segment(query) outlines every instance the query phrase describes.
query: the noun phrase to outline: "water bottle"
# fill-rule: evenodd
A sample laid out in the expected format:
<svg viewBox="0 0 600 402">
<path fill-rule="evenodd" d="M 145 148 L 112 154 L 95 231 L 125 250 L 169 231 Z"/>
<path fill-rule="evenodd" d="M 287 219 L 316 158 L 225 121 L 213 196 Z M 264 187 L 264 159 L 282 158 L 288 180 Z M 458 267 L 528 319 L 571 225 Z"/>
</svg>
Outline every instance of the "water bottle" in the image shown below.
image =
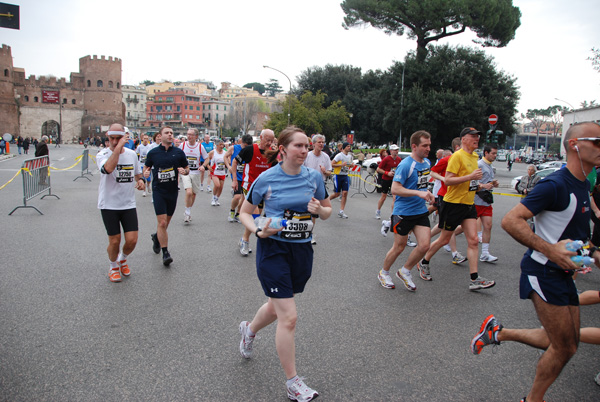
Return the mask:
<svg viewBox="0 0 600 402">
<path fill-rule="evenodd" d="M 287 226 L 287 220 L 280 217 L 274 217 L 272 218 L 261 216 L 255 218 L 255 222 L 256 226 L 264 229 L 266 223 L 270 218 L 271 220 L 271 224 L 270 222 L 269 227 L 275 229 L 279 229 L 283 228 Z"/>
<path fill-rule="evenodd" d="M 571 259 L 574 263 L 580 267 L 585 266 L 591 266 L 592 263 L 594 263 L 594 259 L 588 256 L 578 256 L 580 255 L 571 257 Z"/>
<path fill-rule="evenodd" d="M 584 245 L 583 241 L 579 240 L 575 240 L 577 241 L 572 241 L 567 243 L 566 245 L 566 249 L 569 251 L 576 252 L 582 249 Z"/>
</svg>

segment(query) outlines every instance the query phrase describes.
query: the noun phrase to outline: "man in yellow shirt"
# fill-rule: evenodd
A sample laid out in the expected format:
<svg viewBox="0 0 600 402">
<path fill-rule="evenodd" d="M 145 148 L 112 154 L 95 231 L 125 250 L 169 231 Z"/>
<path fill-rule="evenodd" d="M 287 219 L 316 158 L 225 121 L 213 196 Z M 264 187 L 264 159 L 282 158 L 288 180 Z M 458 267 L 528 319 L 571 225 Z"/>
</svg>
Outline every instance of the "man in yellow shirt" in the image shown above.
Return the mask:
<svg viewBox="0 0 600 402">
<path fill-rule="evenodd" d="M 477 256 L 478 258 L 477 213 L 474 203 L 475 193 L 482 188 L 479 182 L 482 177 L 482 171 L 478 166 L 479 157 L 474 151 L 478 146 L 481 132 L 470 126 L 462 130 L 460 135 L 461 141 L 461 149 L 454 153 L 448 163 L 445 179 L 448 190 L 440 206 L 439 228 L 443 230 L 438 239 L 431 244 L 429 250 L 419 264 L 421 269 L 430 270 L 429 261 L 438 250 L 449 242 L 451 236 L 458 225 L 462 225 L 468 244 L 467 257 L 469 262 L 470 278 L 469 291 L 491 288 L 495 285 L 494 281 L 483 278 L 478 275 Z"/>
</svg>

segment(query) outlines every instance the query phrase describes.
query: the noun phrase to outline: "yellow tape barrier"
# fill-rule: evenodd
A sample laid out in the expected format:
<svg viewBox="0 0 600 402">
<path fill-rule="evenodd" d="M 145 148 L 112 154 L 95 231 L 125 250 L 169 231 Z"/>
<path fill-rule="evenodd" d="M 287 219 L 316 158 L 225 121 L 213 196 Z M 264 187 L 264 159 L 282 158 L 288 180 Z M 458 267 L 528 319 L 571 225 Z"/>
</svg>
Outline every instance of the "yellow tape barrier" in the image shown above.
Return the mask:
<svg viewBox="0 0 600 402">
<path fill-rule="evenodd" d="M 49 169 L 57 170 L 58 171 L 63 171 L 68 170 L 74 167 L 81 162 L 82 156 L 84 155 L 81 155 L 75 158 L 76 162 L 72 165 L 69 167 L 61 169 L 52 167 L 53 166 L 49 166 Z"/>
<path fill-rule="evenodd" d="M 523 198 L 526 196 L 519 194 L 513 194 L 503 193 L 499 193 L 493 192 L 493 195 L 495 195 L 509 196 Z"/>
<path fill-rule="evenodd" d="M 360 179 L 362 181 L 366 183 L 372 184 L 376 187 L 380 187 L 382 186 L 375 182 L 374 183 L 370 183 L 363 179 L 361 175 L 355 174 L 348 174 L 349 177 L 356 177 Z"/>
<path fill-rule="evenodd" d="M 7 185 L 11 183 L 20 173 L 21 175 L 21 170 L 27 172 L 31 177 L 31 173 L 29 169 L 27 168 L 22 168 L 17 171 L 17 172 L 9 181 L 0 187 L 0 190 L 4 189 Z"/>
</svg>

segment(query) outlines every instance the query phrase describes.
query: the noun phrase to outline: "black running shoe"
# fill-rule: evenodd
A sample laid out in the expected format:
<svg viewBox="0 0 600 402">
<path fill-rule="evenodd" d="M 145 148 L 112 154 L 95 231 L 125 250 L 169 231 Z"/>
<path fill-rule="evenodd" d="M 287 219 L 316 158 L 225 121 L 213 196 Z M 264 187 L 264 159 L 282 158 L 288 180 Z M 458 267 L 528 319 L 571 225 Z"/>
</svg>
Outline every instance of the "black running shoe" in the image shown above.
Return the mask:
<svg viewBox="0 0 600 402">
<path fill-rule="evenodd" d="M 150 235 L 153 242 L 153 246 L 152 247 L 155 254 L 159 254 L 161 250 L 160 244 L 158 240 L 157 235 L 156 233 Z"/>
<path fill-rule="evenodd" d="M 173 262 L 173 261 L 172 257 L 171 257 L 169 252 L 167 252 L 163 254 L 163 265 L 168 266 Z"/>
</svg>

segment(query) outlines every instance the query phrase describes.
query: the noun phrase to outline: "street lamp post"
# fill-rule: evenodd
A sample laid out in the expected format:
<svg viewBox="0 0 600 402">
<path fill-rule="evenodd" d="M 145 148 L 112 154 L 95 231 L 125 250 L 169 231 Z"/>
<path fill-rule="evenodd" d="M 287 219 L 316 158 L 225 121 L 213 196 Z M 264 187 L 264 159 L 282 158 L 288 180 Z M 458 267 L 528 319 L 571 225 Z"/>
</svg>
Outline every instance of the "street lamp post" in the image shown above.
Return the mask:
<svg viewBox="0 0 600 402">
<path fill-rule="evenodd" d="M 286 74 L 279 70 L 269 66 L 265 65 L 262 67 L 274 70 L 282 74 L 288 79 L 289 83 L 289 89 L 288 96 L 291 96 L 291 81 L 289 77 Z M 288 126 L 290 125 L 291 107 L 291 103 L 289 99 L 288 100 Z"/>
<path fill-rule="evenodd" d="M 404 84 L 405 68 L 405 64 L 403 64 L 402 76 L 401 93 L 400 115 L 400 126 L 398 144 L 398 145 L 401 151 L 402 147 L 402 129 L 403 117 L 402 119 L 403 109 L 404 89 Z"/>
</svg>

